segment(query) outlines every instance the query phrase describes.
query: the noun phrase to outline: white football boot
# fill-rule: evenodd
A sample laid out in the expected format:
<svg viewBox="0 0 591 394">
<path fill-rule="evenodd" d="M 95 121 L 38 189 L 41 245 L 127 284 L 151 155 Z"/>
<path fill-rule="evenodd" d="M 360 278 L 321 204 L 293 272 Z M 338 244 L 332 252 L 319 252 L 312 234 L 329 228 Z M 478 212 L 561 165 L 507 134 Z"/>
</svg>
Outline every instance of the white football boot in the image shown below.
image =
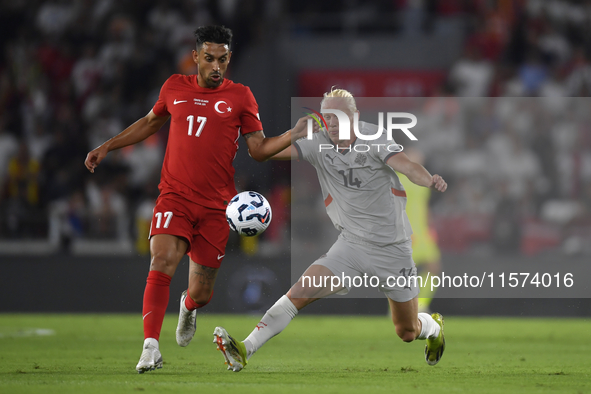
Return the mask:
<svg viewBox="0 0 591 394">
<path fill-rule="evenodd" d="M 148 338 L 144 341 L 143 350 L 140 359 L 135 369 L 141 374 L 147 371 L 151 371 L 157 368 L 159 369 L 162 368 L 163 362 L 162 356 L 159 350 L 159 346 L 157 340 L 153 338 Z"/>
<path fill-rule="evenodd" d="M 188 295 L 186 289 L 182 294 L 180 301 L 180 307 L 179 318 L 177 327 L 176 332 L 176 339 L 178 346 L 184 347 L 188 346 L 192 339 L 195 333 L 196 329 L 196 316 L 197 310 L 188 311 L 185 305 L 185 300 Z"/>
<path fill-rule="evenodd" d="M 240 342 L 231 337 L 223 327 L 216 327 L 214 331 L 214 337 L 213 342 L 217 345 L 217 349 L 222 353 L 225 359 L 225 364 L 227 365 L 227 369 L 236 372 L 238 372 L 244 368 L 247 364 L 247 353 L 246 348 L 243 342 Z"/>
</svg>

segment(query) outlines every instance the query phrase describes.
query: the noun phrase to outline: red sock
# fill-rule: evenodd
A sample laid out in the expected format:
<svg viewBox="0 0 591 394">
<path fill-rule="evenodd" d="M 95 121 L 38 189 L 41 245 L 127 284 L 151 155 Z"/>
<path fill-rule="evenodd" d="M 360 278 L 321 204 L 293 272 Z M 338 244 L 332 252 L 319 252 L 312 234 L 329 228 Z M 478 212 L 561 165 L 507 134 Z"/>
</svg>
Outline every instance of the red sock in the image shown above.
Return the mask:
<svg viewBox="0 0 591 394">
<path fill-rule="evenodd" d="M 160 334 L 162 325 L 167 306 L 169 301 L 171 276 L 158 271 L 150 271 L 148 276 L 144 294 L 143 305 L 143 316 L 144 338 L 154 338 L 158 341 Z"/>
<path fill-rule="evenodd" d="M 202 304 L 198 304 L 189 296 L 188 295 L 185 299 L 185 307 L 190 311 L 200 308 L 208 304 L 211 300 L 213 295 L 213 290 L 212 292 L 209 299 L 206 303 Z"/>
</svg>

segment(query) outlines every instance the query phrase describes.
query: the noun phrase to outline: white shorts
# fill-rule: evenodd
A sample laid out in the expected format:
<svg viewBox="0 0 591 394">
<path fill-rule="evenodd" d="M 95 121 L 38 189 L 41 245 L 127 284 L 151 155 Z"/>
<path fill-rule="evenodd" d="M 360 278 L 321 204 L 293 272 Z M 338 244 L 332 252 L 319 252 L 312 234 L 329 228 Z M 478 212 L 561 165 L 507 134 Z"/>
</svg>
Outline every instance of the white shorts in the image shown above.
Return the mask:
<svg viewBox="0 0 591 394">
<path fill-rule="evenodd" d="M 363 286 L 373 287 L 384 293 L 389 298 L 397 302 L 405 302 L 417 297 L 420 290 L 416 280 L 417 270 L 412 257 L 412 243 L 410 239 L 405 242 L 383 246 L 377 246 L 350 235 L 341 233 L 336 241 L 327 253 L 315 261 L 312 265 L 321 265 L 327 268 L 336 276 L 341 278 L 354 277 L 363 278 L 365 274 L 369 278 L 376 276 L 379 280 L 374 279 L 373 281 L 365 280 Z M 343 280 L 345 288 L 336 294 L 346 295 L 352 287 L 359 287 L 360 280 Z"/>
</svg>

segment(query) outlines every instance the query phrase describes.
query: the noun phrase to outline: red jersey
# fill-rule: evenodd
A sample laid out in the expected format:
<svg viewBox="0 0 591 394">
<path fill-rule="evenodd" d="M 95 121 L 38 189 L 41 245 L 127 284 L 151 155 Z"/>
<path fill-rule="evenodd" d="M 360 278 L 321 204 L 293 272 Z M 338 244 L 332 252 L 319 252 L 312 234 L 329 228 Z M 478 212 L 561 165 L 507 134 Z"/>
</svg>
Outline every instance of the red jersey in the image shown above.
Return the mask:
<svg viewBox="0 0 591 394">
<path fill-rule="evenodd" d="M 176 74 L 170 77 L 161 88 L 159 99 L 152 109 L 157 116 L 171 116 L 171 121 L 167 147 L 163 164 L 159 188 L 162 194 L 173 192 L 208 208 L 224 209 L 230 199 L 237 193 L 234 184 L 234 169 L 232 164 L 238 148 L 238 138 L 242 135 L 263 129 L 258 115 L 258 106 L 252 93 L 248 87 L 225 79 L 217 89 L 203 88 L 198 85 L 197 75 L 188 76 Z"/>
</svg>

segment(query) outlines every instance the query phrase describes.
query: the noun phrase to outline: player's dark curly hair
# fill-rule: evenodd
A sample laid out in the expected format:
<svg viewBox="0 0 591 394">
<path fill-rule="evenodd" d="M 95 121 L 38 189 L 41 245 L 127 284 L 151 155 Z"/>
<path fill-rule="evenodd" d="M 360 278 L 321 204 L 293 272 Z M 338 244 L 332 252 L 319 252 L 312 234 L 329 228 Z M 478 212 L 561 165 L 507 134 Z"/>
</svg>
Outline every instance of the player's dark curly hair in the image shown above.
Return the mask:
<svg viewBox="0 0 591 394">
<path fill-rule="evenodd" d="M 217 26 L 203 26 L 196 29 L 194 33 L 196 40 L 196 50 L 199 51 L 205 42 L 209 42 L 219 44 L 226 44 L 229 48 L 230 46 L 233 34 L 231 29 L 227 28 L 224 26 L 215 25 Z"/>
</svg>

